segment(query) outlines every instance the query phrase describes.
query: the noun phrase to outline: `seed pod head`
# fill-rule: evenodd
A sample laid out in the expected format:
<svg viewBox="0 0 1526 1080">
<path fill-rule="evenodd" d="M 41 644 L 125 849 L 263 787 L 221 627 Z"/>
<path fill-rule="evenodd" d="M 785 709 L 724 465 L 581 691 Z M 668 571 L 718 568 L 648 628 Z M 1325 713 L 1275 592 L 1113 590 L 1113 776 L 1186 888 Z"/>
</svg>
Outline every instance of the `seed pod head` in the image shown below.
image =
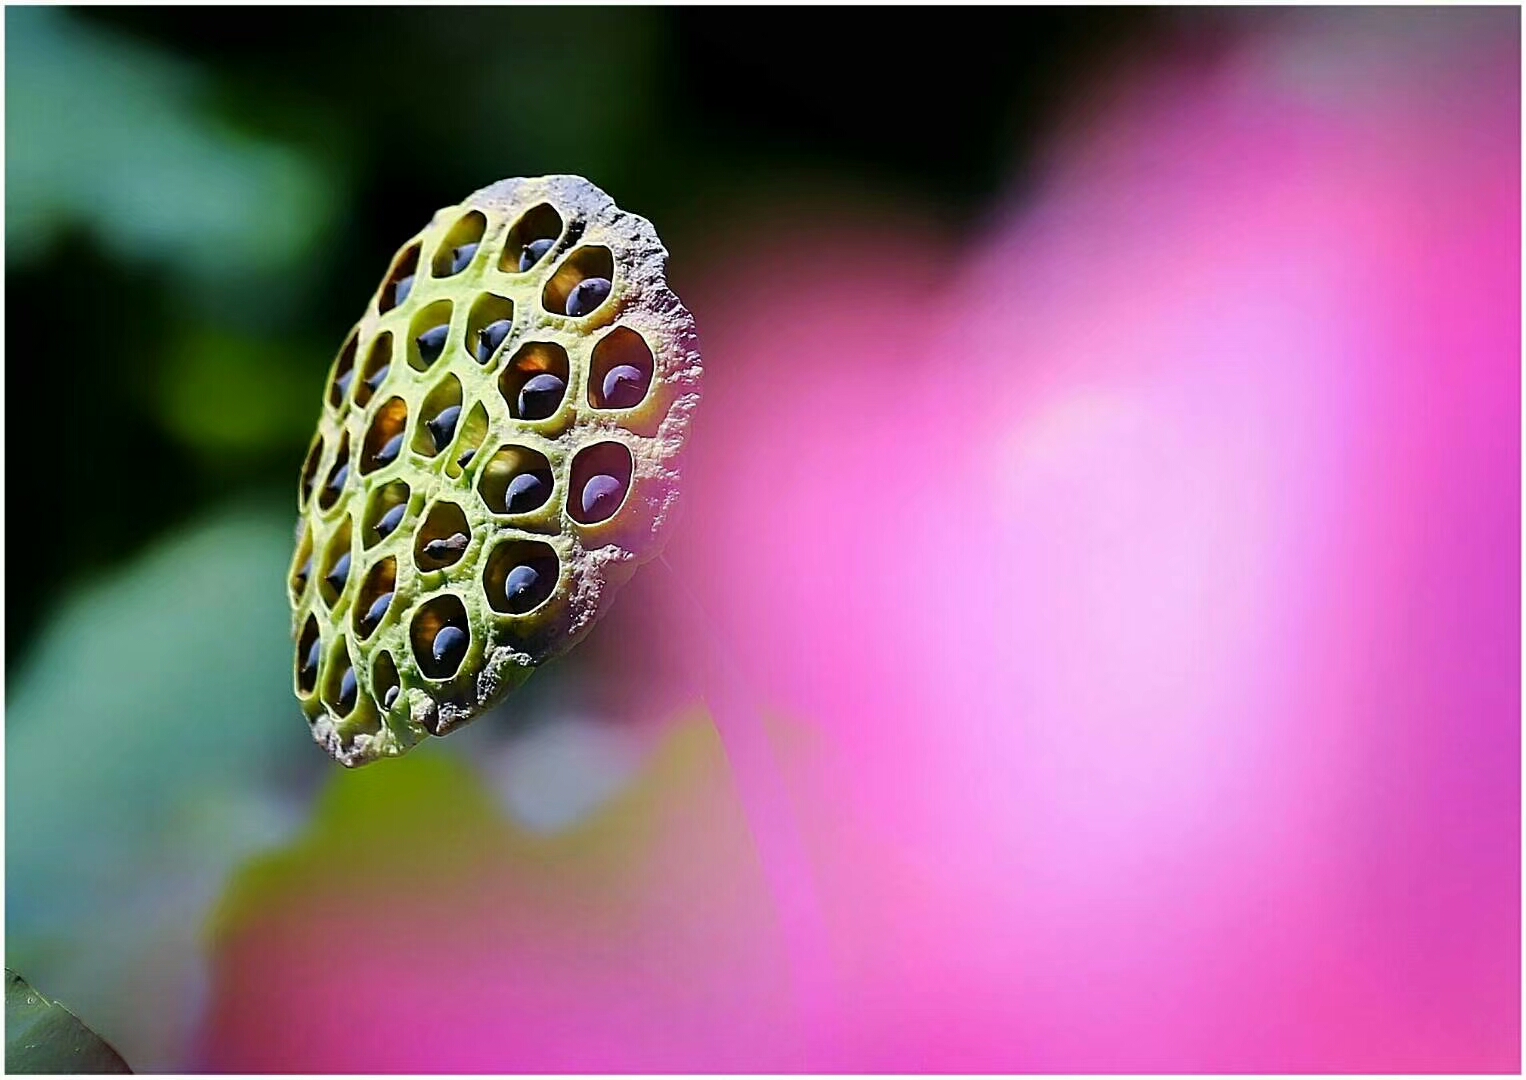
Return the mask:
<svg viewBox="0 0 1526 1080">
<path fill-rule="evenodd" d="M 400 754 L 425 737 L 445 734 L 495 704 L 542 663 L 569 649 L 589 630 L 639 564 L 657 556 L 675 514 L 680 457 L 699 398 L 701 365 L 692 318 L 665 283 L 667 254 L 648 220 L 619 210 L 605 193 L 578 176 L 502 180 L 443 210 L 399 251 L 332 367 L 317 430 L 301 472 L 297 546 L 288 583 L 293 607 L 294 687 L 315 739 L 346 766 Z"/>
</svg>

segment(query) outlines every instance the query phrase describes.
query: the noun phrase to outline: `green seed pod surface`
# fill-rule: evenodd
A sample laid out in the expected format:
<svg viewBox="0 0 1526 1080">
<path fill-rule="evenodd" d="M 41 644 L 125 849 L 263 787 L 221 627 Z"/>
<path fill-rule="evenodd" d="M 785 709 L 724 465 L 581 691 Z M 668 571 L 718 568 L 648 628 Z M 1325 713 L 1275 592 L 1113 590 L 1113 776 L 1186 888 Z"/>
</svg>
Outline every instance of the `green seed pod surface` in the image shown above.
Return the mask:
<svg viewBox="0 0 1526 1080">
<path fill-rule="evenodd" d="M 494 705 L 542 663 L 569 649 L 589 630 L 637 566 L 659 554 L 679 496 L 679 460 L 700 395 L 701 362 L 692 318 L 665 283 L 667 253 L 648 220 L 620 210 L 605 193 L 579 176 L 503 180 L 442 211 L 399 251 L 365 313 L 347 337 L 326 383 L 321 418 L 300 477 L 297 545 L 288 580 L 293 612 L 294 688 L 316 741 L 348 767 L 402 753 L 428 735 L 443 735 Z"/>
</svg>

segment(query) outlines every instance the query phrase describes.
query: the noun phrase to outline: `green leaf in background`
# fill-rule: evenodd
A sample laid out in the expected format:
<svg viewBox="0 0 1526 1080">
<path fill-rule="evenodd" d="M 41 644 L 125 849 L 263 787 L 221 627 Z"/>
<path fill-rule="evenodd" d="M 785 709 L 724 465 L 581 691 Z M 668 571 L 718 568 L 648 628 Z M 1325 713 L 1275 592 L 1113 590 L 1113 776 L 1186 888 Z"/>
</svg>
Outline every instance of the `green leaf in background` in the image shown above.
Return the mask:
<svg viewBox="0 0 1526 1080">
<path fill-rule="evenodd" d="M 8 1073 L 33 1074 L 82 1073 L 132 1073 L 131 1069 L 116 1051 L 59 1003 L 49 1000 L 29 985 L 19 974 L 7 969 L 5 1019 L 6 1040 L 5 1067 Z"/>
<path fill-rule="evenodd" d="M 71 228 L 87 229 L 108 253 L 126 263 L 158 263 L 173 268 L 185 293 L 223 297 L 230 285 L 261 286 L 260 319 L 269 322 L 272 303 L 265 290 L 315 254 L 336 208 L 332 182 L 318 163 L 293 148 L 237 130 L 208 110 L 212 81 L 201 69 L 126 37 L 89 24 L 67 10 L 37 7 L 6 10 L 6 254 L 8 267 L 38 259 Z"/>
<path fill-rule="evenodd" d="M 282 582 L 292 553 L 291 511 L 248 502 L 187 523 L 120 571 L 58 598 L 50 621 L 6 690 L 6 960 L 91 1018 L 141 1071 L 183 1071 L 194 1062 L 192 1041 L 205 984 L 202 920 L 230 875 L 248 856 L 284 841 L 305 819 L 308 798 L 326 772 L 292 699 L 289 618 Z"/>
</svg>

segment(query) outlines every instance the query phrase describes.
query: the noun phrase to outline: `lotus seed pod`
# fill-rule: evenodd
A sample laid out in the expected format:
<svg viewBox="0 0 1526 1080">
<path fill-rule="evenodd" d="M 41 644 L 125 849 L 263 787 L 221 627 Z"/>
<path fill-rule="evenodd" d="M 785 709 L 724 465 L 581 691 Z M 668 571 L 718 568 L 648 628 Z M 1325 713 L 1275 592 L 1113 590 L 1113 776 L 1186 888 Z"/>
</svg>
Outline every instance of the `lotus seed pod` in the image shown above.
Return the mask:
<svg viewBox="0 0 1526 1080">
<path fill-rule="evenodd" d="M 647 220 L 621 210 L 598 188 L 576 176 L 501 181 L 440 212 L 399 251 L 330 371 L 315 439 L 300 474 L 298 543 L 289 580 L 293 614 L 295 691 L 317 742 L 351 767 L 396 754 L 473 719 L 588 632 L 638 566 L 659 553 L 675 514 L 681 456 L 700 395 L 701 363 L 692 319 L 665 282 L 667 253 Z"/>
</svg>

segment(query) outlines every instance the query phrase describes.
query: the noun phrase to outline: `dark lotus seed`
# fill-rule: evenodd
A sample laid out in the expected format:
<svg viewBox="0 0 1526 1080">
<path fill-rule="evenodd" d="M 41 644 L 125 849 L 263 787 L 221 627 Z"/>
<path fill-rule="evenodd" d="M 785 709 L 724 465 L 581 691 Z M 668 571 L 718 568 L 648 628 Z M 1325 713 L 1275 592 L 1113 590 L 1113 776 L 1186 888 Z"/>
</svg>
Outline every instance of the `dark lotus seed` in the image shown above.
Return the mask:
<svg viewBox="0 0 1526 1080">
<path fill-rule="evenodd" d="M 644 395 L 642 371 L 631 365 L 618 365 L 610 370 L 605 377 L 602 386 L 605 406 L 611 408 L 627 408 L 638 404 Z"/>
<path fill-rule="evenodd" d="M 431 363 L 441 355 L 449 332 L 449 324 L 443 324 L 435 327 L 419 335 L 416 340 L 421 358 L 427 363 Z"/>
<path fill-rule="evenodd" d="M 390 368 L 390 364 L 384 364 L 373 373 L 366 381 L 367 386 L 374 392 L 379 388 L 389 372 Z"/>
<path fill-rule="evenodd" d="M 339 704 L 342 710 L 347 713 L 354 707 L 357 695 L 357 681 L 353 668 L 348 668 L 344 673 L 341 679 L 339 698 Z"/>
<path fill-rule="evenodd" d="M 472 261 L 479 247 L 478 243 L 470 243 L 453 249 L 450 273 L 455 275 L 466 269 Z"/>
<path fill-rule="evenodd" d="M 385 615 L 394 596 L 394 592 L 386 592 L 377 598 L 372 604 L 362 621 L 363 627 L 368 633 L 377 626 Z"/>
<path fill-rule="evenodd" d="M 593 311 L 609 296 L 612 286 L 610 279 L 594 277 L 585 279 L 573 288 L 566 301 L 566 314 L 573 317 L 581 317 Z"/>
<path fill-rule="evenodd" d="M 463 468 L 468 465 L 476 453 L 476 449 L 467 449 L 457 460 L 457 464 Z"/>
<path fill-rule="evenodd" d="M 299 586 L 306 583 L 312 572 L 313 558 L 310 553 L 306 560 L 296 576 Z"/>
<path fill-rule="evenodd" d="M 383 466 L 389 464 L 399 456 L 403 441 L 403 433 L 399 432 L 390 438 L 387 443 L 376 453 L 376 463 Z"/>
<path fill-rule="evenodd" d="M 581 499 L 584 516 L 593 521 L 601 521 L 612 515 L 618 506 L 623 494 L 621 482 L 615 477 L 601 474 L 590 477 L 583 490 Z"/>
<path fill-rule="evenodd" d="M 554 239 L 539 239 L 525 246 L 522 251 L 519 266 L 520 273 L 527 271 L 532 267 L 548 252 L 555 243 Z"/>
<path fill-rule="evenodd" d="M 336 592 L 342 592 L 347 582 L 351 564 L 351 557 L 348 550 L 336 561 L 325 580 L 333 587 Z"/>
<path fill-rule="evenodd" d="M 560 403 L 566 386 L 561 378 L 555 375 L 543 372 L 530 378 L 521 389 L 518 400 L 518 414 L 520 418 L 536 420 L 545 418 L 553 414 Z"/>
<path fill-rule="evenodd" d="M 335 384 L 338 391 L 338 395 L 341 401 L 348 396 L 355 374 L 353 367 L 341 375 L 337 378 Z"/>
<path fill-rule="evenodd" d="M 456 626 L 447 625 L 440 628 L 436 635 L 432 644 L 432 654 L 435 661 L 452 671 L 458 666 L 467 646 L 468 639 L 466 633 Z"/>
<path fill-rule="evenodd" d="M 458 555 L 465 550 L 469 543 L 469 535 L 458 532 L 447 538 L 440 538 L 427 542 L 422 550 L 425 556 L 434 559 L 441 559 L 451 555 Z"/>
<path fill-rule="evenodd" d="M 461 410 L 460 405 L 453 405 L 444 409 L 432 420 L 427 423 L 435 444 L 436 450 L 443 450 L 451 441 Z"/>
<path fill-rule="evenodd" d="M 304 681 L 309 681 L 318 669 L 321 653 L 321 640 L 315 637 L 309 649 L 301 670 Z"/>
<path fill-rule="evenodd" d="M 390 710 L 400 693 L 400 687 L 395 685 L 388 688 L 383 698 L 383 709 Z"/>
<path fill-rule="evenodd" d="M 532 473 L 520 473 L 514 477 L 508 485 L 506 498 L 508 513 L 523 513 L 535 509 L 544 503 L 549 493 L 549 486 L 542 477 Z"/>
<path fill-rule="evenodd" d="M 388 510 L 378 522 L 376 528 L 379 537 L 384 538 L 392 533 L 400 524 L 407 510 L 407 503 L 398 503 Z"/>
<path fill-rule="evenodd" d="M 506 577 L 505 591 L 510 611 L 514 613 L 521 613 L 531 610 L 539 601 L 538 590 L 541 574 L 532 566 L 523 564 L 513 568 Z"/>
<path fill-rule="evenodd" d="M 415 279 L 415 275 L 410 274 L 396 281 L 393 291 L 393 306 L 399 306 L 403 304 L 411 292 Z"/>
<path fill-rule="evenodd" d="M 478 338 L 475 355 L 478 362 L 485 365 L 507 336 L 512 326 L 511 319 L 499 319 L 489 324 L 478 332 Z"/>
<path fill-rule="evenodd" d="M 335 493 L 341 492 L 347 482 L 349 471 L 349 463 L 346 461 L 333 473 L 328 485 L 328 489 Z"/>
</svg>

